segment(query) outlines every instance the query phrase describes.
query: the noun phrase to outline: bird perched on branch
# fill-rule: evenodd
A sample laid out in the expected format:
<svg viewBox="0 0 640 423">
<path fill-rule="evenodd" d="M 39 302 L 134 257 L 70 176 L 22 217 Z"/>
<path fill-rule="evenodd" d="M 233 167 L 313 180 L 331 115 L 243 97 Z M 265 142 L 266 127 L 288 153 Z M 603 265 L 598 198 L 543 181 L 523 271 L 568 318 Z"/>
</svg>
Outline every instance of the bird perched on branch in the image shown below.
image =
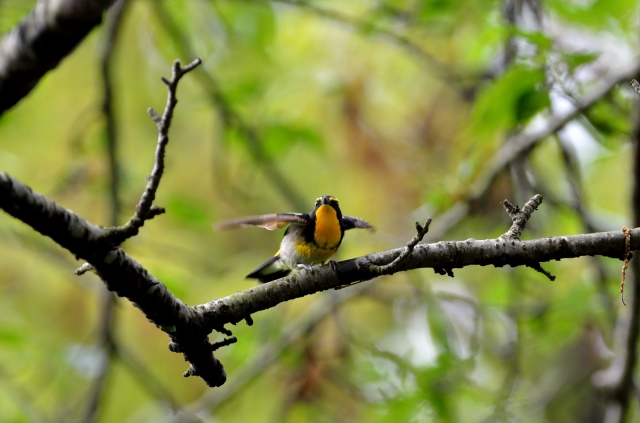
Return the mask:
<svg viewBox="0 0 640 423">
<path fill-rule="evenodd" d="M 291 213 L 271 214 L 241 218 L 221 222 L 216 225 L 216 229 L 225 229 L 235 227 L 257 226 L 273 230 L 289 225 L 285 232 L 278 252 L 252 272 L 246 277 L 258 279 L 263 284 L 286 276 L 295 268 L 307 268 L 314 264 L 322 264 L 337 252 L 346 230 L 357 228 L 374 229 L 369 223 L 361 219 L 342 215 L 338 199 L 329 195 L 316 198 L 314 209 L 309 213 Z"/>
</svg>

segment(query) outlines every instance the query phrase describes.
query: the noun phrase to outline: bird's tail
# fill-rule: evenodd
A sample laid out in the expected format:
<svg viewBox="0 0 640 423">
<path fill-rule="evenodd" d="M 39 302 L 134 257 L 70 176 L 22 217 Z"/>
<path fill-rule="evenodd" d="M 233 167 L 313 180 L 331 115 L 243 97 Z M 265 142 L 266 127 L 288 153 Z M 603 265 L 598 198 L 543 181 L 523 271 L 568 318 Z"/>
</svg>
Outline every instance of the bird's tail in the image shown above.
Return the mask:
<svg viewBox="0 0 640 423">
<path fill-rule="evenodd" d="M 258 279 L 260 283 L 266 283 L 287 276 L 292 270 L 284 264 L 280 259 L 278 254 L 265 262 L 247 276 L 245 278 L 251 278 Z"/>
</svg>

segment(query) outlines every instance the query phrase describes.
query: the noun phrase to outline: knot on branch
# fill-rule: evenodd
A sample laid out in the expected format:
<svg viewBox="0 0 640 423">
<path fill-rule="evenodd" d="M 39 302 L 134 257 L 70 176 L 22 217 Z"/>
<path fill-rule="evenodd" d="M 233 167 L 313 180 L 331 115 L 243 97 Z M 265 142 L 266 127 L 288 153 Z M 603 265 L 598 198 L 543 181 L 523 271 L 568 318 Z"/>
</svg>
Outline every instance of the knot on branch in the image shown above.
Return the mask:
<svg viewBox="0 0 640 423">
<path fill-rule="evenodd" d="M 519 241 L 527 222 L 533 213 L 543 201 L 543 197 L 539 194 L 535 194 L 521 209 L 517 205 L 513 205 L 506 199 L 501 203 L 512 220 L 512 225 L 508 231 L 499 238 L 500 239 L 514 240 Z M 552 274 L 543 268 L 539 262 L 536 262 L 525 265 L 545 275 L 549 280 L 553 281 L 557 278 Z"/>
<path fill-rule="evenodd" d="M 226 373 L 223 366 L 219 360 L 214 356 L 213 351 L 225 346 L 230 345 L 237 342 L 237 337 L 231 337 L 219 342 L 210 343 L 206 335 L 184 334 L 180 335 L 176 334 L 171 334 L 171 341 L 168 346 L 170 351 L 183 354 L 185 360 L 191 364 L 188 369 L 183 375 L 184 377 L 195 376 L 202 378 L 209 387 L 218 387 L 224 384 L 226 380 Z"/>
</svg>

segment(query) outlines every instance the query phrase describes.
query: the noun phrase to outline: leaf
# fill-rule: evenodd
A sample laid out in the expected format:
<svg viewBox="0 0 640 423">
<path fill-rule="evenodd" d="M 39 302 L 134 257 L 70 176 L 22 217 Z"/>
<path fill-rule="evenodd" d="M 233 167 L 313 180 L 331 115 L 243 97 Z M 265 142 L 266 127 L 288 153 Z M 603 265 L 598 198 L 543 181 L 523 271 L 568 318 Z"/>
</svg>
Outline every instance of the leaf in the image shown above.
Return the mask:
<svg viewBox="0 0 640 423">
<path fill-rule="evenodd" d="M 599 54 L 595 53 L 582 52 L 572 53 L 563 52 L 562 55 L 568 65 L 572 70 L 584 64 L 589 63 L 593 61 L 598 58 Z"/>
<path fill-rule="evenodd" d="M 599 101 L 587 110 L 585 114 L 589 121 L 598 131 L 604 135 L 625 134 L 629 134 L 631 130 L 629 119 L 625 111 L 613 105 L 608 101 Z"/>
<path fill-rule="evenodd" d="M 542 69 L 523 64 L 519 64 L 511 67 L 498 79 L 481 91 L 472 111 L 471 119 L 471 129 L 475 135 L 481 137 L 503 130 L 514 128 L 517 124 L 522 123 L 550 105 L 547 93 L 544 89 L 545 76 Z"/>
<path fill-rule="evenodd" d="M 594 29 L 621 29 L 627 29 L 634 25 L 634 11 L 637 7 L 637 2 L 633 0 L 597 0 L 593 1 L 571 0 L 550 0 L 544 3 L 556 15 L 577 25 L 590 27 Z"/>
</svg>

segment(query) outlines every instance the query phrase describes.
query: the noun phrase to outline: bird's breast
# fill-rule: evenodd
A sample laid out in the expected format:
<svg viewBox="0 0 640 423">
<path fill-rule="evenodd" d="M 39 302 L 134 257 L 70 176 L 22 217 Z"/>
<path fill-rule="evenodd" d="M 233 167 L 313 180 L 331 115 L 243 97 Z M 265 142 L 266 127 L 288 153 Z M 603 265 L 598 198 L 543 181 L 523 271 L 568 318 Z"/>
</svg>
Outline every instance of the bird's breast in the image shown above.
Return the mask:
<svg viewBox="0 0 640 423">
<path fill-rule="evenodd" d="M 314 235 L 314 242 L 322 249 L 336 250 L 340 243 L 342 238 L 342 233 L 336 211 L 334 208 L 328 205 L 321 205 L 316 211 L 316 217 Z"/>
</svg>

